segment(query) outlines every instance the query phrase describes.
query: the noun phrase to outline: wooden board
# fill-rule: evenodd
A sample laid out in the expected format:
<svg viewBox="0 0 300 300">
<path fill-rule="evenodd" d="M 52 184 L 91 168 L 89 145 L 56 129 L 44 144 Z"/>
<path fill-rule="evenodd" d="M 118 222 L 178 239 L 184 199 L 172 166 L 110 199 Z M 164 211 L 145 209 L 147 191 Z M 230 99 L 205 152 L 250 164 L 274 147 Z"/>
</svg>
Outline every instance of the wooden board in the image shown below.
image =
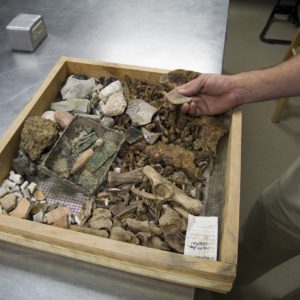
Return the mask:
<svg viewBox="0 0 300 300">
<path fill-rule="evenodd" d="M 115 269 L 153 278 L 210 290 L 225 293 L 231 290 L 236 271 L 239 219 L 240 182 L 241 142 L 241 111 L 235 110 L 232 116 L 229 141 L 226 177 L 226 195 L 223 215 L 222 238 L 219 247 L 219 256 L 216 262 L 169 252 L 134 245 L 46 225 L 27 220 L 22 220 L 8 216 L 0 215 L 0 239 L 9 242 L 34 249 L 48 252 Z M 27 117 L 33 115 L 40 115 L 49 108 L 51 103 L 55 100 L 63 83 L 68 76 L 72 74 L 100 77 L 110 75 L 123 79 L 125 75 L 154 83 L 159 80 L 160 75 L 169 72 L 164 70 L 86 60 L 62 57 L 51 71 L 37 92 L 19 115 L 1 140 L 0 149 L 0 179 L 1 183 L 7 176 L 12 167 L 12 159 L 17 156 L 20 139 L 20 134 L 24 122 Z"/>
</svg>

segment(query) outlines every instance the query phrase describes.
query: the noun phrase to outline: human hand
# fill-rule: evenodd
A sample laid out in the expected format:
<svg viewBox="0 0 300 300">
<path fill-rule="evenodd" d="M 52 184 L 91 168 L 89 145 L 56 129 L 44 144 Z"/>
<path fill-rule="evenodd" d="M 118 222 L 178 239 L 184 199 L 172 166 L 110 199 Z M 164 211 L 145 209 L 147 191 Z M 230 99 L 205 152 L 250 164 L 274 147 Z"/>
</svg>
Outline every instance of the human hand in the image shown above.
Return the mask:
<svg viewBox="0 0 300 300">
<path fill-rule="evenodd" d="M 191 103 L 184 103 L 181 107 L 182 112 L 188 114 L 192 116 L 209 115 L 213 115 L 222 113 L 226 111 L 239 105 L 238 101 L 237 88 L 236 84 L 232 76 L 228 75 L 206 74 L 202 74 L 195 79 L 183 85 L 176 88 L 177 92 L 185 96 L 192 97 Z"/>
</svg>

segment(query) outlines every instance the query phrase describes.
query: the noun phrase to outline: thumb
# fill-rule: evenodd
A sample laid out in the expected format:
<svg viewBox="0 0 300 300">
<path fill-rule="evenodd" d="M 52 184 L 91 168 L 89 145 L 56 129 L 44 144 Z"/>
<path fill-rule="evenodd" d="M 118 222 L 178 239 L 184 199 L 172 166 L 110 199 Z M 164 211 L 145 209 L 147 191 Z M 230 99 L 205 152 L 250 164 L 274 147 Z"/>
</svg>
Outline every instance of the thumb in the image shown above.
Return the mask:
<svg viewBox="0 0 300 300">
<path fill-rule="evenodd" d="M 191 81 L 176 88 L 176 91 L 181 94 L 185 96 L 193 96 L 197 94 L 202 90 L 204 82 L 204 79 L 202 75 L 198 75 L 200 76 Z"/>
</svg>

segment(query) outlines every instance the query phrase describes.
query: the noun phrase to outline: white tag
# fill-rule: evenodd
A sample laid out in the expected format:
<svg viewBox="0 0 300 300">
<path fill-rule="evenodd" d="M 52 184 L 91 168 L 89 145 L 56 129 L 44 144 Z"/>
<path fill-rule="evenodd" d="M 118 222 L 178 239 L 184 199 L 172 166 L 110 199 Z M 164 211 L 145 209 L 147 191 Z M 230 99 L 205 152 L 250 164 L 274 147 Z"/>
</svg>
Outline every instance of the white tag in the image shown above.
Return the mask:
<svg viewBox="0 0 300 300">
<path fill-rule="evenodd" d="M 217 253 L 218 231 L 218 217 L 213 217 L 197 216 L 189 215 L 185 242 L 184 255 L 201 257 L 202 258 L 213 260 L 217 260 Z"/>
</svg>

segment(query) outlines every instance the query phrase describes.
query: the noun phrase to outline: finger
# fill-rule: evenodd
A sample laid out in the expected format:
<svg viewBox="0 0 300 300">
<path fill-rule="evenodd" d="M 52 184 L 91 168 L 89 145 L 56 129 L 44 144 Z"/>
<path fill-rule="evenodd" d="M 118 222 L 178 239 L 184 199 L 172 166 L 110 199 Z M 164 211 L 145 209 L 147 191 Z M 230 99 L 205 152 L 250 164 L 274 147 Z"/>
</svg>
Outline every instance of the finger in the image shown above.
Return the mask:
<svg viewBox="0 0 300 300">
<path fill-rule="evenodd" d="M 201 90 L 203 86 L 204 80 L 205 79 L 203 75 L 200 75 L 200 76 L 193 80 L 187 83 L 176 88 L 176 91 L 181 94 L 187 96 L 192 96 L 198 94 Z"/>
<path fill-rule="evenodd" d="M 189 113 L 188 111 L 189 115 L 194 116 L 196 116 L 196 110 L 197 106 L 195 102 L 191 102 L 189 106 Z"/>
<path fill-rule="evenodd" d="M 189 104 L 188 103 L 184 103 L 181 107 L 181 111 L 185 114 L 187 114 L 189 111 Z"/>
</svg>

